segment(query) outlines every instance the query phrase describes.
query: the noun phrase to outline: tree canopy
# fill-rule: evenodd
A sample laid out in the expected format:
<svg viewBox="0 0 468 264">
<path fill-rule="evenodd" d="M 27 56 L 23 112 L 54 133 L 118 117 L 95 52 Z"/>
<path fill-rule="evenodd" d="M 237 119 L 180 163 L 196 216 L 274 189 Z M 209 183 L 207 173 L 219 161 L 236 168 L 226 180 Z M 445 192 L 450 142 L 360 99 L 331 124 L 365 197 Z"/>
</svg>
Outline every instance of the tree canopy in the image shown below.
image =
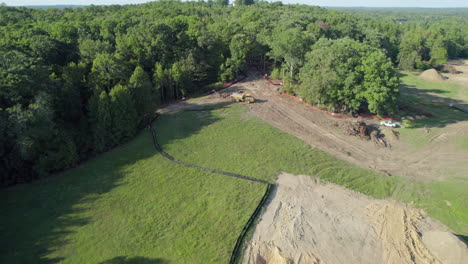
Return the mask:
<svg viewBox="0 0 468 264">
<path fill-rule="evenodd" d="M 284 5 L 280 2 L 236 0 L 234 7 L 228 7 L 228 0 L 208 1 L 157 1 L 136 5 L 89 6 L 84 8 L 48 9 L 17 8 L 0 5 L 0 185 L 5 186 L 27 181 L 74 166 L 80 161 L 128 140 L 147 124 L 158 105 L 206 91 L 207 84 L 233 79 L 250 64 L 262 65 L 263 70 L 285 79 L 286 88 L 307 100 L 340 111 L 369 111 L 381 114 L 394 112 L 398 83 L 393 67 L 408 69 L 433 67 L 451 58 L 468 56 L 468 15 L 462 11 L 369 11 L 365 13 L 356 11 L 338 11 L 304 5 Z"/>
<path fill-rule="evenodd" d="M 312 47 L 312 51 L 306 54 L 306 62 L 300 73 L 301 86 L 300 95 L 308 102 L 327 105 L 335 110 L 339 110 L 356 112 L 365 105 L 371 112 L 380 114 L 393 113 L 395 109 L 395 103 L 398 93 L 399 82 L 390 60 L 381 50 L 348 38 L 335 40 L 321 39 Z"/>
</svg>

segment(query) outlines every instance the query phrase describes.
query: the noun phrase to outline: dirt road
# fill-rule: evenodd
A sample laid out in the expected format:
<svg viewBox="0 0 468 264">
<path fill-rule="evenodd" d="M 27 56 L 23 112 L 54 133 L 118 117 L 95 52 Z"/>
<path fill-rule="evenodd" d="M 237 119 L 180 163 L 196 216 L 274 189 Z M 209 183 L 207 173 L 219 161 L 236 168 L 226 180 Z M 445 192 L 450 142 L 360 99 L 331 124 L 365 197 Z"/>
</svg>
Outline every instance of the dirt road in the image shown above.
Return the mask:
<svg viewBox="0 0 468 264">
<path fill-rule="evenodd" d="M 440 263 L 461 264 L 468 262 L 468 250 L 466 246 L 439 223 L 426 217 L 421 211 L 413 209 L 389 200 L 375 200 L 337 185 L 314 182 L 309 176 L 298 176 L 282 173 L 277 180 L 278 187 L 271 201 L 257 226 L 244 254 L 243 264 L 315 264 L 322 263 L 377 264 L 433 264 Z"/>
<path fill-rule="evenodd" d="M 258 117 L 278 128 L 303 140 L 307 143 L 322 150 L 362 167 L 369 168 L 384 174 L 394 174 L 423 181 L 442 180 L 444 179 L 439 170 L 449 168 L 453 169 L 453 176 L 467 177 L 468 163 L 468 151 L 454 153 L 453 146 L 444 141 L 433 140 L 426 148 L 416 149 L 398 142 L 392 142 L 392 148 L 385 148 L 377 146 L 371 141 L 366 141 L 343 133 L 336 124 L 340 122 L 355 122 L 355 120 L 349 120 L 337 119 L 321 112 L 312 109 L 308 106 L 292 99 L 281 95 L 276 91 L 277 87 L 270 84 L 258 73 L 251 71 L 248 78 L 233 88 L 249 90 L 261 101 L 251 106 L 250 114 Z M 468 134 L 468 122 L 460 122 L 455 124 L 448 125 L 445 135 L 448 139 L 453 135 Z M 372 123 L 377 121 L 365 120 Z"/>
</svg>

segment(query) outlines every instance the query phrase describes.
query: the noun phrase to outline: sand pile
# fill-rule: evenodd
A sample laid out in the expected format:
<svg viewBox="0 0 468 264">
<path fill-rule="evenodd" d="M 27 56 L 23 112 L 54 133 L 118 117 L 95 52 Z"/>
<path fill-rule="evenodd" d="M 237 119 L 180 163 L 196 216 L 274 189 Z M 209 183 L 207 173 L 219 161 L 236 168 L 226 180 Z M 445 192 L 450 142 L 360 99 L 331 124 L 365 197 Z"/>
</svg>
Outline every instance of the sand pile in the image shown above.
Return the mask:
<svg viewBox="0 0 468 264">
<path fill-rule="evenodd" d="M 297 176 L 282 173 L 278 180 L 278 188 L 255 230 L 244 254 L 243 264 L 310 264 L 367 263 L 371 264 L 386 263 L 415 263 L 419 264 L 438 263 L 468 263 L 468 251 L 465 244 L 461 242 L 439 223 L 425 217 L 422 211 L 409 208 L 392 201 L 373 199 L 336 185 L 313 182 L 309 176 Z"/>
<path fill-rule="evenodd" d="M 433 69 L 430 69 L 423 72 L 418 76 L 428 81 L 444 81 L 445 79 L 437 70 Z"/>
</svg>

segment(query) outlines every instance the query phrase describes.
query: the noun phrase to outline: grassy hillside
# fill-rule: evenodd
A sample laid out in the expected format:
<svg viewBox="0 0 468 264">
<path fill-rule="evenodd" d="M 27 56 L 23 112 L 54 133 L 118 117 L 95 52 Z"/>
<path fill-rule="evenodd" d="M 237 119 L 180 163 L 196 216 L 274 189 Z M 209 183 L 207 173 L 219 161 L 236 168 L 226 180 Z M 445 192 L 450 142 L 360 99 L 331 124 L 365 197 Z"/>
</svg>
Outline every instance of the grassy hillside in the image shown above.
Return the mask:
<svg viewBox="0 0 468 264">
<path fill-rule="evenodd" d="M 149 133 L 145 130 L 133 141 L 65 173 L 32 184 L 17 186 L 0 192 L 0 230 L 2 237 L 0 244 L 0 263 L 226 263 L 237 236 L 263 194 L 266 186 L 219 175 L 208 174 L 176 165 L 166 160 L 154 151 Z M 468 221 L 464 191 L 467 186 L 466 180 L 456 184 L 440 183 L 431 185 L 415 184 L 398 177 L 389 177 L 356 167 L 306 145 L 301 141 L 270 126 L 258 119 L 246 115 L 246 106 L 237 104 L 223 107 L 216 105 L 208 107 L 217 109 L 209 111 L 186 111 L 175 114 L 162 115 L 155 123 L 160 143 L 165 150 L 177 159 L 203 166 L 237 173 L 272 181 L 279 172 L 314 175 L 375 197 L 385 197 L 392 196 L 398 199 L 415 202 L 417 206 L 430 209 L 430 213 L 447 223 L 458 233 L 463 234 L 463 227 Z M 451 208 L 446 206 L 444 200 L 449 200 L 452 204 Z"/>
<path fill-rule="evenodd" d="M 113 263 L 225 263 L 243 226 L 263 195 L 264 189 L 263 185 L 200 172 L 196 170 L 178 166 L 168 161 L 154 151 L 149 133 L 145 131 L 131 142 L 62 175 L 28 185 L 18 186 L 2 191 L 0 195 L 0 206 L 2 213 L 0 220 L 0 232 L 2 236 L 0 244 L 0 263 L 102 263 L 106 261 L 117 261 Z M 125 262 L 126 257 L 132 261 Z"/>
<path fill-rule="evenodd" d="M 158 134 L 159 142 L 166 151 L 178 159 L 191 163 L 220 170 L 228 171 L 263 179 L 273 181 L 276 175 L 283 171 L 295 174 L 315 175 L 332 182 L 338 183 L 355 190 L 380 198 L 389 196 L 393 191 L 395 184 L 395 179 L 385 177 L 370 170 L 360 168 L 338 159 L 322 151 L 313 148 L 294 137 L 268 125 L 256 118 L 247 116 L 245 105 L 232 105 L 211 111 L 187 111 L 174 114 L 161 116 L 156 123 Z M 207 106 L 204 108 L 211 109 L 217 106 Z"/>
</svg>

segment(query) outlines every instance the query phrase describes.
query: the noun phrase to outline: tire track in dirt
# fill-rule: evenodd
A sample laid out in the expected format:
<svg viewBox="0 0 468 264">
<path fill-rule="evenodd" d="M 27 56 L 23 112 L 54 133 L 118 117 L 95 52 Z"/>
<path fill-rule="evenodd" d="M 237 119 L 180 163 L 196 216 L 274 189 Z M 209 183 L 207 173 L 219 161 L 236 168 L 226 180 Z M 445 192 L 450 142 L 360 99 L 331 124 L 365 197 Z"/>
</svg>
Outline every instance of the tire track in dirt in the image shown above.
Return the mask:
<svg viewBox="0 0 468 264">
<path fill-rule="evenodd" d="M 385 175 L 388 173 L 403 176 L 412 179 L 423 181 L 444 180 L 444 173 L 439 172 L 444 169 L 452 167 L 459 168 L 462 160 L 468 160 L 468 151 L 459 151 L 454 155 L 454 148 L 448 144 L 446 140 L 433 142 L 422 148 L 417 149 L 402 142 L 392 142 L 392 149 L 375 146 L 372 142 L 365 141 L 352 136 L 349 136 L 332 125 L 341 122 L 355 122 L 356 119 L 337 119 L 315 110 L 290 98 L 282 96 L 276 91 L 277 87 L 273 86 L 253 70 L 244 81 L 236 85 L 238 89 L 249 90 L 260 102 L 250 106 L 250 114 L 256 116 L 278 128 L 301 139 L 312 146 L 327 152 L 342 159 L 362 167 L 371 169 Z M 445 130 L 454 131 L 468 131 L 468 122 L 460 122 L 451 126 Z M 468 166 L 458 169 L 458 176 L 464 177 L 463 172 Z M 371 123 L 376 121 L 366 120 Z"/>
<path fill-rule="evenodd" d="M 468 259 L 468 250 L 466 245 L 449 232 L 447 228 L 431 218 L 426 216 L 423 211 L 409 207 L 391 200 L 378 200 L 350 190 L 338 185 L 328 183 L 322 184 L 308 176 L 282 173 L 277 180 L 278 186 L 258 224 L 245 250 L 242 264 L 309 264 L 332 263 L 363 264 L 464 264 Z"/>
</svg>

